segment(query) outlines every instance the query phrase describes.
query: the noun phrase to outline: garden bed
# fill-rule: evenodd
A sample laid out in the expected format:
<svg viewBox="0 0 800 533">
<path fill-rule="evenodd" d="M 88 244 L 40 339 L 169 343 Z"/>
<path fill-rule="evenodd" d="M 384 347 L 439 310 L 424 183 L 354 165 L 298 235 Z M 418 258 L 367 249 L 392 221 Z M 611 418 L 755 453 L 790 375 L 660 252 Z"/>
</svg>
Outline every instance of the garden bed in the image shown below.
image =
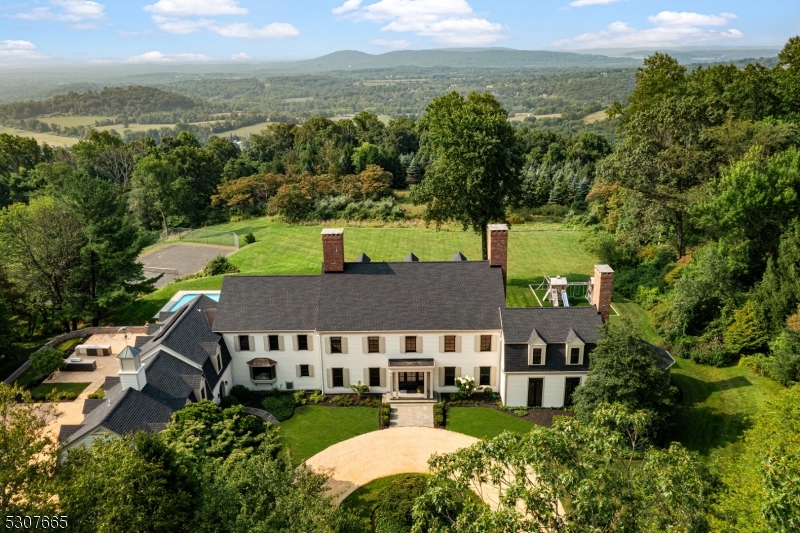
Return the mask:
<svg viewBox="0 0 800 533">
<path fill-rule="evenodd" d="M 61 401 L 70 401 L 75 399 L 92 383 L 86 382 L 81 382 L 77 383 L 42 383 L 31 391 L 32 398 L 36 401 L 43 401 L 51 398 L 51 392 L 55 389 L 57 393 L 57 398 Z"/>
</svg>

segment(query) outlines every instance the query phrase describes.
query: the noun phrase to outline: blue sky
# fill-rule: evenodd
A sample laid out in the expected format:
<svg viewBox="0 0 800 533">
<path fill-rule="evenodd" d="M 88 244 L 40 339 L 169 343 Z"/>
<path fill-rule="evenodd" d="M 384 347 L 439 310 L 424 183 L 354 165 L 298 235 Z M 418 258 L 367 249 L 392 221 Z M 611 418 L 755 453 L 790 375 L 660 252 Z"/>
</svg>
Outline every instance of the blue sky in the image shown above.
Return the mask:
<svg viewBox="0 0 800 533">
<path fill-rule="evenodd" d="M 476 46 L 501 46 L 522 49 L 574 50 L 578 49 L 695 46 L 781 46 L 791 36 L 800 34 L 800 3 L 796 0 L 745 1 L 573 0 L 104 0 L 21 0 L 0 2 L 0 65 L 34 65 L 48 63 L 151 63 L 267 60 L 308 58 L 347 48 L 376 53 L 397 49 Z"/>
</svg>

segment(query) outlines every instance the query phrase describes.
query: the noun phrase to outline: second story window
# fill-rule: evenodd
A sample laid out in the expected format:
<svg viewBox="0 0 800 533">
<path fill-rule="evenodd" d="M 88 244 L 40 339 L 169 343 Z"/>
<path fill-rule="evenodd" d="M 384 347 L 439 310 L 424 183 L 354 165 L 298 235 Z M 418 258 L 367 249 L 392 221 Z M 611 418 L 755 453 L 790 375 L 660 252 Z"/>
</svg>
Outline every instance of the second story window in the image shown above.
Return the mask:
<svg viewBox="0 0 800 533">
<path fill-rule="evenodd" d="M 308 349 L 308 336 L 306 335 L 298 335 L 297 340 L 298 338 L 298 350 L 305 351 L 309 350 Z"/>
<path fill-rule="evenodd" d="M 243 351 L 249 351 L 250 349 L 249 336 L 245 335 L 240 335 L 239 338 L 239 342 L 240 350 Z"/>
<path fill-rule="evenodd" d="M 278 335 L 269 335 L 268 338 L 268 347 L 270 351 L 276 351 L 280 349 L 280 347 Z"/>
<path fill-rule="evenodd" d="M 532 351 L 532 359 L 531 364 L 534 365 L 541 365 L 542 363 L 542 348 L 533 348 Z"/>
<path fill-rule="evenodd" d="M 330 340 L 331 349 L 331 353 L 335 353 L 339 354 L 343 353 L 342 350 L 342 337 L 331 337 Z"/>
<path fill-rule="evenodd" d="M 574 347 L 570 349 L 570 359 L 569 364 L 575 365 L 580 364 L 580 348 L 579 348 Z"/>
<path fill-rule="evenodd" d="M 444 338 L 444 352 L 456 352 L 456 337 L 453 335 L 446 335 Z"/>
<path fill-rule="evenodd" d="M 491 351 L 492 340 L 492 336 L 490 335 L 481 335 L 480 342 L 480 351 L 482 352 L 487 351 Z"/>
<path fill-rule="evenodd" d="M 417 340 L 416 336 L 405 336 L 405 352 L 417 352 Z"/>
<path fill-rule="evenodd" d="M 380 338 L 376 336 L 369 336 L 368 339 L 368 353 L 380 353 Z"/>
</svg>

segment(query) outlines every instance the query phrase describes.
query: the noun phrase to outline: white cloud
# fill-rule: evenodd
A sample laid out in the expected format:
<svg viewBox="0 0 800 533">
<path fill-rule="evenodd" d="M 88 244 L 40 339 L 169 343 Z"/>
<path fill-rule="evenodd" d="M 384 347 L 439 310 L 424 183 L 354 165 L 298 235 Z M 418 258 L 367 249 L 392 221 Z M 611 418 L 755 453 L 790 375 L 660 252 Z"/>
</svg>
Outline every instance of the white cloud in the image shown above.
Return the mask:
<svg viewBox="0 0 800 533">
<path fill-rule="evenodd" d="M 231 55 L 229 59 L 236 61 L 243 61 L 252 59 L 250 55 L 242 52 L 243 53 L 236 53 Z"/>
<path fill-rule="evenodd" d="M 23 40 L 2 40 L 0 43 L 0 62 L 6 63 L 10 61 L 38 59 L 45 58 L 46 56 L 37 52 L 37 47 L 32 42 Z"/>
<path fill-rule="evenodd" d="M 152 18 L 157 27 L 163 31 L 173 34 L 189 34 L 194 33 L 202 29 L 207 28 L 214 24 L 213 19 L 185 19 L 165 17 L 160 15 L 153 15 Z"/>
<path fill-rule="evenodd" d="M 269 24 L 261 28 L 254 27 L 247 23 L 233 23 L 225 25 L 215 25 L 209 26 L 210 30 L 222 36 L 234 38 L 261 39 L 277 39 L 298 36 L 300 31 L 292 25 L 287 23 L 275 23 Z"/>
<path fill-rule="evenodd" d="M 364 6 L 360 0 L 349 0 L 331 11 L 355 22 L 369 22 L 385 24 L 380 31 L 399 33 L 411 33 L 424 37 L 428 37 L 437 42 L 447 44 L 477 46 L 489 44 L 505 38 L 502 25 L 476 16 L 467 0 L 383 0 Z"/>
<path fill-rule="evenodd" d="M 246 15 L 249 11 L 245 8 L 239 7 L 239 0 L 160 0 L 154 4 L 145 6 L 143 10 L 164 16 L 179 17 L 211 16 L 224 15 Z"/>
<path fill-rule="evenodd" d="M 411 47 L 414 43 L 405 39 L 397 40 L 373 39 L 369 41 L 370 43 L 378 46 L 385 47 L 393 49 L 406 49 Z"/>
<path fill-rule="evenodd" d="M 581 7 L 593 5 L 607 5 L 615 3 L 621 0 L 575 0 L 568 4 L 572 7 Z"/>
<path fill-rule="evenodd" d="M 75 29 L 92 29 L 97 27 L 96 23 L 105 19 L 105 5 L 97 2 L 82 0 L 50 0 L 51 7 L 41 7 L 35 8 L 28 12 L 16 13 L 12 18 L 35 21 L 53 21 L 71 23 Z"/>
<path fill-rule="evenodd" d="M 136 56 L 129 57 L 124 60 L 125 63 L 134 63 L 138 64 L 145 63 L 168 63 L 191 62 L 208 62 L 215 61 L 211 57 L 201 54 L 193 54 L 189 53 L 179 54 L 166 54 L 156 51 L 152 51 Z"/>
<path fill-rule="evenodd" d="M 655 27 L 644 29 L 638 29 L 625 22 L 618 21 L 611 24 L 601 31 L 586 33 L 570 39 L 565 39 L 554 42 L 552 46 L 573 49 L 612 48 L 658 47 L 670 47 L 723 41 L 743 38 L 741 30 L 732 28 L 722 30 L 708 29 L 709 26 L 725 26 L 738 17 L 734 14 L 724 12 L 719 15 L 708 15 L 696 13 L 663 11 L 647 19 Z"/>
</svg>

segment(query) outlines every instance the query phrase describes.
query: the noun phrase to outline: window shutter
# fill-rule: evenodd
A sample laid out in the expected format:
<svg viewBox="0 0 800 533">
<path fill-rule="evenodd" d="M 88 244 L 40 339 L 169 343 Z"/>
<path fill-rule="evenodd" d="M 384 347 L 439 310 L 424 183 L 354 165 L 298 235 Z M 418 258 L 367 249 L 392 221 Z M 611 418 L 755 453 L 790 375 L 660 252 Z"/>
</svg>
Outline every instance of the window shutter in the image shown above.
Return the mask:
<svg viewBox="0 0 800 533">
<path fill-rule="evenodd" d="M 461 367 L 456 367 L 455 370 L 455 377 L 462 377 L 461 370 L 462 370 Z"/>
<path fill-rule="evenodd" d="M 341 338 L 342 354 L 347 354 L 348 352 L 348 346 L 347 337 L 343 336 Z"/>
<path fill-rule="evenodd" d="M 497 351 L 497 337 L 496 335 L 492 335 L 491 337 L 491 341 L 490 348 L 491 346 L 491 351 Z"/>
<path fill-rule="evenodd" d="M 474 372 L 473 377 L 476 385 L 479 385 L 480 381 L 480 367 L 474 367 Z"/>
<path fill-rule="evenodd" d="M 369 353 L 368 344 L 368 337 L 366 336 L 362 336 L 362 349 L 364 354 L 365 354 Z"/>
<path fill-rule="evenodd" d="M 312 365 L 308 365 L 309 369 L 309 376 L 307 377 L 314 377 L 314 366 Z"/>
<path fill-rule="evenodd" d="M 325 353 L 327 354 L 331 354 L 331 342 L 330 337 L 325 337 L 324 341 L 325 343 Z"/>
<path fill-rule="evenodd" d="M 250 350 L 248 351 L 255 351 L 255 345 L 254 336 L 249 336 L 249 340 Z"/>
<path fill-rule="evenodd" d="M 269 337 L 270 336 L 267 335 L 263 336 L 264 350 L 265 351 L 270 351 L 269 341 Z"/>
<path fill-rule="evenodd" d="M 235 335 L 234 338 L 234 346 L 236 352 L 240 351 L 240 339 L 238 335 Z"/>
<path fill-rule="evenodd" d="M 343 386 L 345 387 L 349 387 L 350 385 L 350 378 L 349 369 L 345 368 L 342 372 L 343 372 Z"/>
<path fill-rule="evenodd" d="M 292 335 L 293 349 L 294 352 L 298 351 L 299 345 L 298 336 L 299 335 L 296 334 Z"/>
<path fill-rule="evenodd" d="M 480 352 L 481 335 L 475 335 L 474 338 L 474 350 L 476 353 Z"/>
<path fill-rule="evenodd" d="M 369 376 L 370 372 L 369 368 L 364 368 L 363 370 L 364 378 L 362 382 L 364 384 L 369 385 L 370 383 L 370 381 Z"/>
<path fill-rule="evenodd" d="M 333 369 L 329 368 L 326 370 L 327 376 L 327 384 L 328 388 L 333 388 L 333 375 L 332 370 Z"/>
<path fill-rule="evenodd" d="M 462 337 L 460 336 L 456 336 L 455 341 L 455 351 L 459 353 L 462 351 L 461 340 L 462 342 Z"/>
<path fill-rule="evenodd" d="M 405 336 L 400 336 L 400 353 L 404 354 L 406 351 Z"/>
<path fill-rule="evenodd" d="M 417 336 L 416 339 L 416 349 L 417 353 L 422 353 L 423 351 L 423 337 L 421 336 Z"/>
<path fill-rule="evenodd" d="M 439 336 L 439 353 L 445 353 L 445 337 L 443 336 Z"/>
<path fill-rule="evenodd" d="M 306 339 L 307 337 L 307 343 L 308 351 L 314 350 L 313 349 L 313 335 L 311 334 L 307 334 Z"/>
<path fill-rule="evenodd" d="M 296 365 L 296 377 L 299 378 L 301 377 L 301 370 L 300 365 Z"/>
<path fill-rule="evenodd" d="M 284 335 L 278 335 L 278 345 L 279 351 L 285 351 L 284 339 Z"/>
<path fill-rule="evenodd" d="M 379 336 L 379 352 L 385 355 L 386 351 L 385 342 L 385 337 L 381 336 L 380 338 Z"/>
<path fill-rule="evenodd" d="M 386 369 L 381 367 L 379 372 L 380 378 L 380 387 L 384 388 L 385 386 L 386 388 Z"/>
<path fill-rule="evenodd" d="M 497 387 L 497 367 L 491 367 L 490 370 L 490 387 L 495 388 Z"/>
<path fill-rule="evenodd" d="M 445 386 L 445 368 L 443 367 L 439 367 L 438 376 L 438 386 L 441 387 Z"/>
</svg>

